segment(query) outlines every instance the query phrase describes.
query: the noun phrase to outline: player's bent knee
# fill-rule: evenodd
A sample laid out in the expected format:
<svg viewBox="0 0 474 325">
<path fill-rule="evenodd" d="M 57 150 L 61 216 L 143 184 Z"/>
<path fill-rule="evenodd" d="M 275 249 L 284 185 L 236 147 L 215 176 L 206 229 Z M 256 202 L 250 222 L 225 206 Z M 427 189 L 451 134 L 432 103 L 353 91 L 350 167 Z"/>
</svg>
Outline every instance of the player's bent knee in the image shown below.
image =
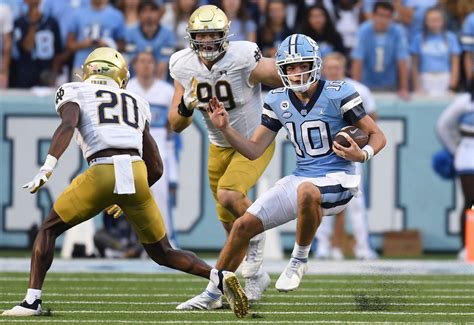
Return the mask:
<svg viewBox="0 0 474 325">
<path fill-rule="evenodd" d="M 308 182 L 304 182 L 299 185 L 297 190 L 298 200 L 304 202 L 308 201 L 314 203 L 321 203 L 321 194 L 319 190 L 313 183 Z"/>
<path fill-rule="evenodd" d="M 233 207 L 236 203 L 237 202 L 244 197 L 243 194 L 235 191 L 229 190 L 225 190 L 219 189 L 217 193 L 217 199 L 220 204 L 225 208 L 228 209 Z"/>
<path fill-rule="evenodd" d="M 232 231 L 235 236 L 249 240 L 258 234 L 264 231 L 262 222 L 254 216 L 250 214 L 246 213 L 240 218 L 235 221 L 233 226 Z"/>
</svg>

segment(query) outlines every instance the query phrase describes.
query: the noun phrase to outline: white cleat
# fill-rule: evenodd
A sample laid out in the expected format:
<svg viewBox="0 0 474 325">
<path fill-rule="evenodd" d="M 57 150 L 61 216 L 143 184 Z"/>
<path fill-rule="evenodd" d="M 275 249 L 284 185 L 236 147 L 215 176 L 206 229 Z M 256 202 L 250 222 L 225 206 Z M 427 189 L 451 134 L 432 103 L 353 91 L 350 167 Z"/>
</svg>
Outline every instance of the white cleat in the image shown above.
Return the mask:
<svg viewBox="0 0 474 325">
<path fill-rule="evenodd" d="M 270 284 L 271 282 L 270 276 L 266 272 L 262 272 L 261 275 L 255 276 L 250 278 L 246 278 L 245 283 L 245 292 L 249 301 L 255 301 L 261 299 L 263 293 Z"/>
<path fill-rule="evenodd" d="M 260 268 L 262 264 L 263 260 L 265 240 L 266 236 L 264 232 L 257 235 L 252 238 L 250 242 L 248 247 L 247 254 L 244 260 L 241 264 L 240 268 L 243 278 L 250 278 L 256 274 Z"/>
<path fill-rule="evenodd" d="M 250 307 L 249 304 L 248 299 L 238 280 L 236 275 L 232 272 L 224 271 L 223 282 L 222 280 L 224 294 L 229 304 L 231 309 L 238 318 L 243 318 L 247 314 Z"/>
<path fill-rule="evenodd" d="M 298 288 L 303 277 L 307 270 L 307 263 L 292 257 L 289 263 L 276 282 L 275 287 L 278 291 L 283 291 L 285 292 L 294 290 Z"/>
<path fill-rule="evenodd" d="M 41 315 L 42 312 L 41 301 L 40 299 L 36 299 L 33 304 L 28 304 L 25 299 L 25 301 L 9 310 L 7 310 L 2 313 L 2 316 L 36 316 Z"/>
<path fill-rule="evenodd" d="M 216 295 L 211 293 L 206 290 L 199 295 L 192 298 L 187 301 L 182 303 L 175 308 L 178 310 L 209 310 L 218 309 L 222 307 L 221 295 Z"/>
<path fill-rule="evenodd" d="M 339 247 L 333 247 L 331 250 L 331 259 L 336 261 L 340 261 L 344 260 L 344 255 L 342 251 Z"/>
<path fill-rule="evenodd" d="M 466 261 L 467 259 L 467 253 L 465 248 L 464 247 L 458 252 L 457 257 L 457 259 L 460 261 Z"/>
<path fill-rule="evenodd" d="M 377 253 L 373 250 L 369 248 L 368 249 L 358 250 L 356 249 L 355 253 L 355 257 L 360 260 L 375 260 L 379 259 L 379 257 Z"/>
</svg>

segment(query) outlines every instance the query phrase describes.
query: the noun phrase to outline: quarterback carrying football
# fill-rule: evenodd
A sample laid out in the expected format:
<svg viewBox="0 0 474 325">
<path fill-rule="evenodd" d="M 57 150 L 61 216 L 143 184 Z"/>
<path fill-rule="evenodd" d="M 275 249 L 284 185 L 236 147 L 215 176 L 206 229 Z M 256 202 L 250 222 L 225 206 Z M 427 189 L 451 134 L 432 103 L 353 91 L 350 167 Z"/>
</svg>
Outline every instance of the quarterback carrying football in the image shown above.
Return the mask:
<svg viewBox="0 0 474 325">
<path fill-rule="evenodd" d="M 236 218 L 242 216 L 251 203 L 247 195 L 248 190 L 253 187 L 271 160 L 274 150 L 274 143 L 270 144 L 260 158 L 254 161 L 250 161 L 232 148 L 218 129 L 213 126 L 206 110 L 207 104 L 213 95 L 220 99 L 228 113 L 232 126 L 249 139 L 260 122 L 262 99 L 260 82 L 272 86 L 281 86 L 281 81 L 277 73 L 273 59 L 262 57 L 259 48 L 255 43 L 244 41 L 228 42 L 229 22 L 224 12 L 215 6 L 206 5 L 198 8 L 189 18 L 187 31 L 190 47 L 177 52 L 170 57 L 170 73 L 174 80 L 174 96 L 169 115 L 170 124 L 175 131 L 180 132 L 191 124 L 193 112 L 198 109 L 205 120 L 209 137 L 208 174 L 210 186 L 215 200 L 218 217 L 228 234 Z M 242 274 L 246 279 L 245 290 L 250 300 L 258 300 L 270 282 L 268 274 L 262 270 L 264 233 L 251 240 L 242 268 Z M 213 309 L 222 307 L 220 292 L 211 281 L 205 291 L 201 294 L 177 306 L 177 310 L 200 309 Z"/>
<path fill-rule="evenodd" d="M 302 34 L 293 34 L 282 42 L 277 52 L 276 64 L 285 88 L 273 89 L 265 98 L 261 122 L 250 140 L 233 127 L 229 120 L 229 113 L 224 109 L 224 105 L 214 96 L 208 107 L 211 121 L 215 127 L 221 131 L 227 141 L 239 152 L 250 159 L 257 159 L 273 141 L 280 129 L 284 128 L 295 149 L 297 164 L 293 174 L 283 178 L 255 201 L 241 218 L 237 219 L 215 267 L 236 270 L 242 259 L 250 239 L 260 233 L 288 222 L 296 218 L 297 222 L 296 241 L 290 261 L 276 283 L 276 289 L 280 291 L 289 291 L 297 289 L 307 268 L 308 255 L 315 232 L 324 216 L 333 215 L 343 210 L 358 190 L 360 177 L 355 174 L 354 161 L 365 162 L 385 146 L 385 138 L 382 132 L 364 110 L 360 96 L 351 84 L 344 81 L 327 81 L 320 79 L 321 61 L 318 44 L 309 37 Z M 343 127 L 354 124 L 369 136 L 368 144 L 361 149 L 349 135 L 345 135 L 350 147 L 344 147 L 332 140 Z"/>
<path fill-rule="evenodd" d="M 244 317 L 247 306 L 246 296 L 233 273 L 213 269 L 192 252 L 172 249 L 168 240 L 160 211 L 153 198 L 150 188 L 162 175 L 163 167 L 158 148 L 149 131 L 151 115 L 148 102 L 125 89 L 129 76 L 127 64 L 121 54 L 112 48 L 101 47 L 91 52 L 83 64 L 83 82 L 65 83 L 56 92 L 56 110 L 62 121 L 54 133 L 45 163 L 33 180 L 23 186 L 34 193 L 49 180 L 59 159 L 69 144 L 77 128 L 76 139 L 90 167 L 83 173 L 77 176 L 58 198 L 38 233 L 32 251 L 29 285 L 24 301 L 11 309 L 3 312 L 3 316 L 24 316 L 41 315 L 41 298 L 42 288 L 46 273 L 52 264 L 56 238 L 65 231 L 93 217 L 108 206 L 115 205 L 114 211 L 119 207 L 126 213 L 148 255 L 158 264 L 210 279 L 227 297 L 232 309 L 238 317 Z"/>
</svg>

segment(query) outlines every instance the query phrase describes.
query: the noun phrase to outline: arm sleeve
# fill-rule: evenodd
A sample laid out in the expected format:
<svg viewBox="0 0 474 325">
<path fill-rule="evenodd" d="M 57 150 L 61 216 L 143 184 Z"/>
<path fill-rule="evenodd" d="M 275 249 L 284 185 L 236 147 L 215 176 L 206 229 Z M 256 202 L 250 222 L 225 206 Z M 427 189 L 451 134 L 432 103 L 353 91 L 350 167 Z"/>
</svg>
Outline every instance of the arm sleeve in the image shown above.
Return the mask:
<svg viewBox="0 0 474 325">
<path fill-rule="evenodd" d="M 474 50 L 474 14 L 470 14 L 470 15 L 466 17 L 463 23 L 461 38 L 462 48 L 465 51 L 473 52 Z"/>
<path fill-rule="evenodd" d="M 341 92 L 339 106 L 340 112 L 343 118 L 348 124 L 352 125 L 364 117 L 366 114 L 363 104 L 362 98 L 355 88 L 351 83 L 345 82 L 341 88 Z"/>
<path fill-rule="evenodd" d="M 275 132 L 277 132 L 281 129 L 282 125 L 277 116 L 273 111 L 273 109 L 266 103 L 264 103 L 264 106 L 262 111 L 262 115 L 261 124 L 263 125 L 269 129 Z"/>
<path fill-rule="evenodd" d="M 470 103 L 470 95 L 463 95 L 457 99 L 443 111 L 437 122 L 436 128 L 437 134 L 440 140 L 446 148 L 451 154 L 454 154 L 460 139 L 460 135 L 458 131 L 458 123 L 459 119 L 463 113 L 467 111 Z"/>
<path fill-rule="evenodd" d="M 78 98 L 78 92 L 76 88 L 71 84 L 64 84 L 58 88 L 55 94 L 55 105 L 56 111 L 59 115 L 60 108 L 66 103 L 71 102 L 77 103 L 80 107 L 80 102 Z"/>
</svg>

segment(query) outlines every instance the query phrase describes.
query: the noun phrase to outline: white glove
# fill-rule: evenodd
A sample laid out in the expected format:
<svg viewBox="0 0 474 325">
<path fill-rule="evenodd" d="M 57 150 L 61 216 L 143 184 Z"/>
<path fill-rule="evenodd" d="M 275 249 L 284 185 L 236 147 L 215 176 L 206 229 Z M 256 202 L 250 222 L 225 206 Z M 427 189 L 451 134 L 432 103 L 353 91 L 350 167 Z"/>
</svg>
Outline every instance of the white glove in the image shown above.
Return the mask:
<svg viewBox="0 0 474 325">
<path fill-rule="evenodd" d="M 52 172 L 57 162 L 56 158 L 50 155 L 48 155 L 44 165 L 40 168 L 40 172 L 33 178 L 33 180 L 23 185 L 23 188 L 27 188 L 32 194 L 37 192 L 41 186 L 43 186 L 48 180 L 52 174 Z"/>
<path fill-rule="evenodd" d="M 184 96 L 183 97 L 184 103 L 187 109 L 191 110 L 195 108 L 199 102 L 197 92 L 197 88 L 198 82 L 196 78 L 192 77 L 190 84 Z"/>
</svg>

